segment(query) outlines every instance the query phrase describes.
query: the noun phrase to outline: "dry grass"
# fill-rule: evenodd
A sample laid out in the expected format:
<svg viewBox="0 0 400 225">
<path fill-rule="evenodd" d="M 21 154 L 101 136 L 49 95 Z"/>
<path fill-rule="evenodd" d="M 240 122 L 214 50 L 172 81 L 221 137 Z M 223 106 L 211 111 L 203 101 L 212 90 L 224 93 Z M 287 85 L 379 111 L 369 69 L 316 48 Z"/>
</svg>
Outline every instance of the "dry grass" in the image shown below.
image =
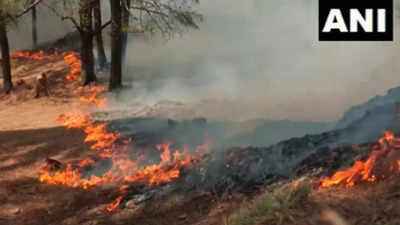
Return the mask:
<svg viewBox="0 0 400 225">
<path fill-rule="evenodd" d="M 310 188 L 306 181 L 304 182 L 295 189 L 291 185 L 287 185 L 272 192 L 273 193 L 267 192 L 262 195 L 252 203 L 242 208 L 228 218 L 227 225 L 245 225 L 268 224 L 285 224 L 294 222 L 305 211 L 301 210 L 308 201 L 308 197 L 310 192 Z"/>
<path fill-rule="evenodd" d="M 366 184 L 351 188 L 350 189 L 341 187 L 321 190 L 317 189 L 311 189 L 305 182 L 296 189 L 288 185 L 275 189 L 275 191 L 265 193 L 236 211 L 225 221 L 225 225 L 328 225 L 347 225 L 358 224 L 381 225 L 396 225 L 400 224 L 400 213 L 398 209 L 400 206 L 400 176 L 396 178 L 373 184 Z"/>
</svg>

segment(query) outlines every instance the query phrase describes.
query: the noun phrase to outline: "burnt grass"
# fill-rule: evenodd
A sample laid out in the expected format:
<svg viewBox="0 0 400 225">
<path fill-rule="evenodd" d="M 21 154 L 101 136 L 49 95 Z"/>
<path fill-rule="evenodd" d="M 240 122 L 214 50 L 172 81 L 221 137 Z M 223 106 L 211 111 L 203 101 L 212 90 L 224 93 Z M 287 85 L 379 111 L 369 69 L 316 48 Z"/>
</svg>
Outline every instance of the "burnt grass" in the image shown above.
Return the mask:
<svg viewBox="0 0 400 225">
<path fill-rule="evenodd" d="M 219 202 L 229 201 L 230 206 L 221 214 L 216 224 L 232 224 L 232 215 L 237 216 L 237 210 L 244 208 L 252 215 L 257 214 L 258 206 L 253 204 L 253 200 L 243 204 L 242 199 L 254 199 L 259 202 L 268 201 L 273 203 L 262 203 L 272 215 L 278 215 L 277 224 L 332 224 L 324 218 L 324 213 L 335 212 L 351 224 L 366 224 L 373 220 L 372 224 L 398 224 L 400 216 L 392 210 L 400 204 L 397 198 L 398 178 L 394 178 L 387 181 L 372 185 L 363 185 L 350 189 L 341 188 L 329 190 L 319 191 L 317 180 L 323 176 L 329 176 L 339 170 L 351 167 L 355 160 L 366 160 L 377 142 L 373 141 L 380 137 L 378 133 L 355 141 L 355 137 L 345 135 L 353 132 L 354 126 L 349 129 L 336 130 L 316 135 L 308 135 L 283 141 L 269 147 L 225 147 L 223 142 L 216 141 L 212 153 L 196 164 L 182 169 L 180 178 L 170 183 L 154 187 L 135 184 L 128 191 L 119 209 L 129 208 L 133 204 L 137 206 L 166 201 L 183 196 L 188 199 L 205 193 L 213 201 Z M 180 148 L 187 141 L 201 139 L 208 130 L 209 123 L 202 123 L 200 127 L 197 122 L 185 121 L 180 124 L 175 122 L 172 127 L 167 120 L 163 128 L 132 132 L 125 123 L 122 130 L 129 131 L 132 138 L 138 141 L 138 149 L 168 140 L 175 143 L 175 147 Z M 302 177 L 307 177 L 313 181 L 314 189 L 303 201 L 291 205 L 284 204 L 285 198 L 276 197 L 274 193 L 285 187 L 291 187 L 291 181 Z M 261 224 L 258 217 L 253 221 L 239 222 L 239 224 Z M 118 123 L 111 123 L 111 127 L 118 130 Z M 210 213 L 213 207 L 205 207 L 204 211 Z M 366 138 L 372 141 L 360 142 Z M 231 196 L 243 196 L 238 199 Z M 364 211 L 364 204 L 369 205 Z M 277 207 L 276 202 L 283 205 Z"/>
<path fill-rule="evenodd" d="M 316 178 L 323 176 L 330 176 L 339 169 L 349 167 L 357 160 L 363 160 L 368 156 L 375 142 L 368 142 L 364 144 L 349 144 L 348 140 L 353 137 L 343 138 L 343 133 L 349 132 L 345 130 L 337 130 L 316 135 L 308 135 L 283 141 L 269 147 L 227 147 L 223 141 L 218 141 L 223 134 L 217 132 L 212 123 L 204 120 L 198 120 L 178 122 L 165 119 L 152 118 L 138 119 L 127 119 L 111 122 L 109 128 L 120 131 L 132 138 L 135 143 L 135 151 L 147 148 L 148 158 L 154 157 L 155 163 L 160 154 L 155 150 L 149 150 L 156 144 L 168 141 L 173 143 L 172 149 L 181 149 L 183 145 L 195 146 L 200 145 L 205 135 L 210 136 L 214 143 L 211 153 L 201 161 L 191 166 L 182 169 L 180 178 L 167 184 L 154 187 L 149 187 L 145 185 L 135 184 L 129 189 L 120 207 L 124 208 L 128 202 L 140 204 L 149 200 L 163 199 L 173 195 L 192 195 L 203 192 L 211 192 L 217 198 L 238 194 L 252 197 L 261 192 L 267 187 L 279 181 L 289 181 L 299 177 L 311 175 Z"/>
<path fill-rule="evenodd" d="M 1 157 L 5 159 L 16 159 L 15 163 L 5 165 L 0 168 L 6 176 L 1 183 L 0 201 L 4 208 L 11 208 L 11 214 L 0 219 L 0 224 L 118 224 L 222 224 L 225 218 L 246 199 L 257 198 L 258 194 L 277 188 L 297 177 L 308 176 L 312 178 L 333 174 L 337 169 L 349 167 L 355 160 L 365 159 L 375 143 L 370 141 L 365 144 L 348 144 L 339 142 L 343 131 L 336 131 L 290 139 L 265 148 L 249 147 L 224 147 L 224 143 L 216 141 L 212 153 L 195 165 L 182 169 L 180 178 L 170 183 L 154 187 L 136 183 L 131 185 L 119 209 L 112 213 L 107 213 L 104 208 L 118 197 L 118 186 L 107 186 L 84 190 L 39 183 L 35 172 L 44 162 L 47 157 L 54 157 L 63 162 L 73 162 L 86 157 L 93 153 L 89 150 L 90 144 L 82 145 L 85 136 L 83 132 L 75 129 L 53 128 L 36 130 L 0 132 Z M 351 198 L 367 191 L 354 189 L 353 193 L 345 189 L 345 199 L 342 192 L 329 191 L 323 195 L 310 196 L 312 201 L 323 202 L 323 206 L 303 208 L 309 210 L 301 214 L 314 215 L 327 206 L 334 208 L 347 217 L 359 217 L 359 224 L 374 219 L 371 210 L 378 210 L 375 220 L 382 221 L 380 207 L 396 219 L 395 211 L 398 197 L 395 184 L 391 186 L 382 184 L 387 189 L 373 190 L 373 194 Z M 190 121 L 169 125 L 166 119 L 164 126 L 151 129 L 147 122 L 142 125 L 148 129 L 132 131 L 125 120 L 122 126 L 116 122 L 110 123 L 109 129 L 121 131 L 133 138 L 136 144 L 136 152 L 144 148 L 155 163 L 160 153 L 149 147 L 167 140 L 173 142 L 178 149 L 188 143 L 195 146 L 203 143 L 202 139 L 206 132 L 212 138 L 218 136 L 208 131 L 211 122 Z M 12 171 L 26 167 L 29 173 L 17 175 Z M 357 214 L 365 204 L 370 204 L 367 212 Z M 389 200 L 393 201 L 387 206 L 383 207 Z M 106 161 L 101 167 L 109 166 Z M 313 224 L 311 223 L 291 223 L 295 224 Z"/>
</svg>

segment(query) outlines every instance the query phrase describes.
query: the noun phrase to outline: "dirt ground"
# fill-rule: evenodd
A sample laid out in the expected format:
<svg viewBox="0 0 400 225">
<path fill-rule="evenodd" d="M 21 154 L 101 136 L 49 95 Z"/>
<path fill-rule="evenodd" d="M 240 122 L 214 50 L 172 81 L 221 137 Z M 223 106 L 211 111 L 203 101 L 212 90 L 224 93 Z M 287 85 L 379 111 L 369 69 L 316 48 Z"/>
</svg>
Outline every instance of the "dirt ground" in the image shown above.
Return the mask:
<svg viewBox="0 0 400 225">
<path fill-rule="evenodd" d="M 245 198 L 241 196 L 231 196 L 226 199 L 217 198 L 211 193 L 197 193 L 184 196 L 175 196 L 155 201 L 149 201 L 138 206 L 132 206 L 109 213 L 105 209 L 107 205 L 113 202 L 118 195 L 118 186 L 112 184 L 87 190 L 77 189 L 38 182 L 38 172 L 48 157 L 64 162 L 74 162 L 85 158 L 93 154 L 89 149 L 90 145 L 84 143 L 85 134 L 82 130 L 62 128 L 55 120 L 57 116 L 80 106 L 73 92 L 77 85 L 66 81 L 65 76 L 69 71 L 61 56 L 51 60 L 37 61 L 18 59 L 13 60 L 13 77 L 16 84 L 15 91 L 10 95 L 0 94 L 0 225 L 37 225 L 41 224 L 68 225 L 80 224 L 87 225 L 139 224 L 144 225 L 177 225 L 181 224 L 214 225 L 226 224 L 226 218 Z M 353 189 L 337 189 L 312 192 L 309 205 L 304 205 L 298 218 L 294 218 L 293 224 L 330 224 L 321 222 L 321 212 L 327 209 L 332 209 L 346 219 L 349 224 L 358 224 L 391 225 L 400 224 L 398 209 L 400 205 L 399 178 L 389 182 L 360 187 Z M 50 96 L 35 99 L 33 86 L 36 75 L 49 70 Z"/>
<path fill-rule="evenodd" d="M 77 85 L 66 81 L 65 76 L 69 70 L 61 56 L 50 60 L 37 61 L 18 58 L 12 60 L 15 89 L 11 95 L 0 94 L 0 224 L 4 225 L 69 224 L 85 224 L 89 225 L 106 224 L 161 224 L 219 224 L 226 209 L 222 201 L 217 201 L 208 193 L 200 193 L 189 197 L 177 196 L 135 207 L 121 209 L 109 214 L 105 209 L 107 205 L 113 202 L 118 195 L 118 186 L 111 184 L 107 186 L 85 190 L 47 184 L 38 182 L 38 172 L 48 157 L 64 162 L 74 162 L 90 156 L 94 152 L 89 150 L 89 145 L 84 143 L 85 135 L 83 131 L 76 129 L 66 129 L 54 121 L 57 116 L 80 106 L 73 92 Z M 49 72 L 50 97 L 34 98 L 34 88 L 35 77 L 42 72 Z"/>
<path fill-rule="evenodd" d="M 62 55 L 52 59 L 39 61 L 20 58 L 16 58 L 12 60 L 14 91 L 9 95 L 5 95 L 2 91 L 0 94 L 0 131 L 35 129 L 54 127 L 59 125 L 55 121 L 56 117 L 63 112 L 72 107 L 76 107 L 78 103 L 72 92 L 75 84 L 66 81 L 65 76 L 69 70 L 68 66 L 63 62 Z M 44 72 L 48 72 L 49 78 L 48 77 L 50 97 L 35 98 L 35 83 L 36 77 Z M 0 79 L 0 91 L 2 88 L 2 79 Z"/>
<path fill-rule="evenodd" d="M 213 197 L 206 193 L 188 198 L 176 196 L 164 201 L 153 202 L 139 207 L 122 209 L 112 213 L 106 212 L 105 207 L 112 202 L 118 194 L 114 191 L 119 188 L 113 185 L 87 190 L 76 189 L 40 183 L 37 179 L 37 171 L 43 164 L 46 157 L 51 157 L 64 162 L 72 162 L 90 155 L 89 145 L 83 144 L 84 134 L 79 130 L 66 130 L 62 127 L 51 127 L 53 128 L 32 129 L 12 131 L 0 131 L 0 138 L 0 224 L 8 225 L 63 224 L 130 224 L 136 221 L 140 221 L 144 224 L 195 224 L 213 212 L 210 202 L 214 201 Z M 225 210 L 219 206 L 215 210 Z M 205 224 L 210 224 L 210 217 Z"/>
</svg>

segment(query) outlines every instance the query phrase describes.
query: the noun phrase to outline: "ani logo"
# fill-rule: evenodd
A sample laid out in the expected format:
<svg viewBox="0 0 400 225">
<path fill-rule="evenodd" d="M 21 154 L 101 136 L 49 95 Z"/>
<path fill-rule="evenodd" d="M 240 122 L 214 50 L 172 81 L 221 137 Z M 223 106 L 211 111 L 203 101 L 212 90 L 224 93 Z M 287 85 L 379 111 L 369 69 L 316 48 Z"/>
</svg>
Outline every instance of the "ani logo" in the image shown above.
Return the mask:
<svg viewBox="0 0 400 225">
<path fill-rule="evenodd" d="M 393 0 L 319 0 L 319 40 L 322 41 L 393 41 L 394 11 L 393 13 L 394 4 Z"/>
</svg>

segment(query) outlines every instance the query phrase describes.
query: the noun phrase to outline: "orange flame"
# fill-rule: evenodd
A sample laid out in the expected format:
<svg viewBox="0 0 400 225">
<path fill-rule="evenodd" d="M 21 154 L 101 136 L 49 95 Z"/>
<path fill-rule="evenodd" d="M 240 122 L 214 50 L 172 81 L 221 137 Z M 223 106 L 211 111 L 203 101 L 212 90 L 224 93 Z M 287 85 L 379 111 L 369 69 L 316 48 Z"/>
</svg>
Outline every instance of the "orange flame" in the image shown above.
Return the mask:
<svg viewBox="0 0 400 225">
<path fill-rule="evenodd" d="M 101 107 L 105 106 L 106 102 L 106 99 L 102 99 L 98 98 L 98 96 L 99 94 L 104 92 L 107 91 L 107 88 L 103 87 L 91 87 L 88 93 L 88 96 L 84 96 L 80 97 L 80 102 L 89 104 L 93 104 L 99 107 Z"/>
<path fill-rule="evenodd" d="M 79 161 L 79 165 L 78 163 L 79 167 L 83 167 L 91 165 L 94 165 L 95 163 L 96 162 L 92 159 L 90 158 L 86 158 L 88 159 L 85 159 L 80 162 Z"/>
<path fill-rule="evenodd" d="M 124 196 L 126 191 L 129 187 L 128 185 L 123 185 L 122 187 L 121 185 L 119 192 L 120 192 L 120 196 L 111 204 L 106 208 L 107 210 L 107 211 L 111 212 L 117 209 Z"/>
<path fill-rule="evenodd" d="M 321 184 L 320 188 L 326 188 L 334 186 L 343 185 L 347 187 L 352 187 L 358 183 L 365 182 L 374 182 L 396 175 L 400 173 L 400 155 L 398 151 L 392 151 L 399 148 L 400 148 L 400 138 L 396 138 L 393 133 L 385 131 L 385 136 L 378 140 L 378 145 L 374 147 L 372 152 L 368 159 L 364 162 L 360 161 L 356 161 L 352 167 L 346 170 L 337 172 L 331 177 L 325 177 L 320 180 Z"/>
<path fill-rule="evenodd" d="M 70 81 L 79 82 L 83 81 L 80 75 L 82 70 L 82 64 L 80 58 L 76 52 L 67 52 L 62 54 L 64 58 L 64 62 L 70 67 L 70 71 L 65 78 Z M 104 87 L 92 87 L 85 93 L 83 87 L 78 87 L 74 92 L 75 94 L 86 94 L 86 95 L 79 98 L 80 102 L 88 104 L 92 104 L 102 108 L 106 103 L 106 99 L 102 99 L 97 96 L 104 92 L 108 90 Z M 43 50 L 35 53 L 27 52 L 22 52 L 18 51 L 10 53 L 10 57 L 15 58 L 24 58 L 28 59 L 41 61 L 47 59 L 53 59 L 60 54 L 56 53 L 46 55 Z"/>
<path fill-rule="evenodd" d="M 64 61 L 70 68 L 71 69 L 69 73 L 66 77 L 66 79 L 72 81 L 81 82 L 82 78 L 78 75 L 81 73 L 81 65 L 82 67 L 81 61 L 75 52 L 69 52 L 71 53 L 66 53 L 64 57 Z"/>
<path fill-rule="evenodd" d="M 58 53 L 54 53 L 49 55 L 45 55 L 44 51 L 40 51 L 35 53 L 27 52 L 23 52 L 18 51 L 10 53 L 10 57 L 13 58 L 25 58 L 27 59 L 38 60 L 53 59 L 58 56 Z"/>
<path fill-rule="evenodd" d="M 88 179 L 82 178 L 80 173 L 77 169 L 73 169 L 72 165 L 71 164 L 67 164 L 66 168 L 64 170 L 60 171 L 56 171 L 55 173 L 51 174 L 49 171 L 45 170 L 41 170 L 40 172 L 39 181 L 51 184 L 55 184 L 68 186 L 70 187 L 87 189 L 96 185 L 100 183 L 104 182 L 104 180 L 96 176 L 93 176 Z"/>
<path fill-rule="evenodd" d="M 94 124 L 89 115 L 79 111 L 78 112 L 60 115 L 56 120 L 62 123 L 65 127 L 70 128 L 78 128 L 83 129 L 86 134 L 85 142 L 91 142 L 95 143 L 89 148 L 92 150 L 102 150 L 106 152 L 111 152 L 114 144 L 122 135 L 117 132 L 107 132 L 105 124 Z"/>
<path fill-rule="evenodd" d="M 87 166 L 96 164 L 95 160 L 88 158 L 81 161 L 75 166 L 68 164 L 63 168 L 59 168 L 55 172 L 53 167 L 46 165 L 39 171 L 39 181 L 51 184 L 87 189 L 102 184 L 112 182 L 118 182 L 122 183 L 131 182 L 144 182 L 150 185 L 157 185 L 169 182 L 174 179 L 179 178 L 181 167 L 192 165 L 200 160 L 211 151 L 211 141 L 207 138 L 205 144 L 197 148 L 193 155 L 185 148 L 182 152 L 178 151 L 171 152 L 171 143 L 156 145 L 157 149 L 161 151 L 160 158 L 160 163 L 141 167 L 140 165 L 143 158 L 139 157 L 136 161 L 132 161 L 128 154 L 128 146 L 132 141 L 129 139 L 124 139 L 121 133 L 107 131 L 105 124 L 94 123 L 89 114 L 80 111 L 61 114 L 56 120 L 61 123 L 67 128 L 82 129 L 86 134 L 85 142 L 92 143 L 90 149 L 100 151 L 100 158 L 108 158 L 112 160 L 111 168 L 101 176 L 95 176 L 85 177 L 82 173 L 82 168 Z M 106 103 L 106 99 L 99 98 L 99 95 L 108 90 L 103 87 L 91 87 L 86 92 L 84 87 L 78 87 L 73 93 L 82 96 L 78 99 L 83 103 L 92 104 L 102 108 Z M 80 75 L 82 63 L 76 52 L 63 53 L 65 63 L 70 67 L 70 71 L 66 77 L 67 81 L 80 82 L 82 79 Z M 35 60 L 51 59 L 59 55 L 57 54 L 47 55 L 42 51 L 36 53 L 22 52 L 15 52 L 10 55 L 13 57 L 22 57 Z M 120 189 L 120 196 L 111 204 L 107 208 L 108 212 L 117 209 L 125 194 L 128 186 L 123 184 Z"/>
</svg>

